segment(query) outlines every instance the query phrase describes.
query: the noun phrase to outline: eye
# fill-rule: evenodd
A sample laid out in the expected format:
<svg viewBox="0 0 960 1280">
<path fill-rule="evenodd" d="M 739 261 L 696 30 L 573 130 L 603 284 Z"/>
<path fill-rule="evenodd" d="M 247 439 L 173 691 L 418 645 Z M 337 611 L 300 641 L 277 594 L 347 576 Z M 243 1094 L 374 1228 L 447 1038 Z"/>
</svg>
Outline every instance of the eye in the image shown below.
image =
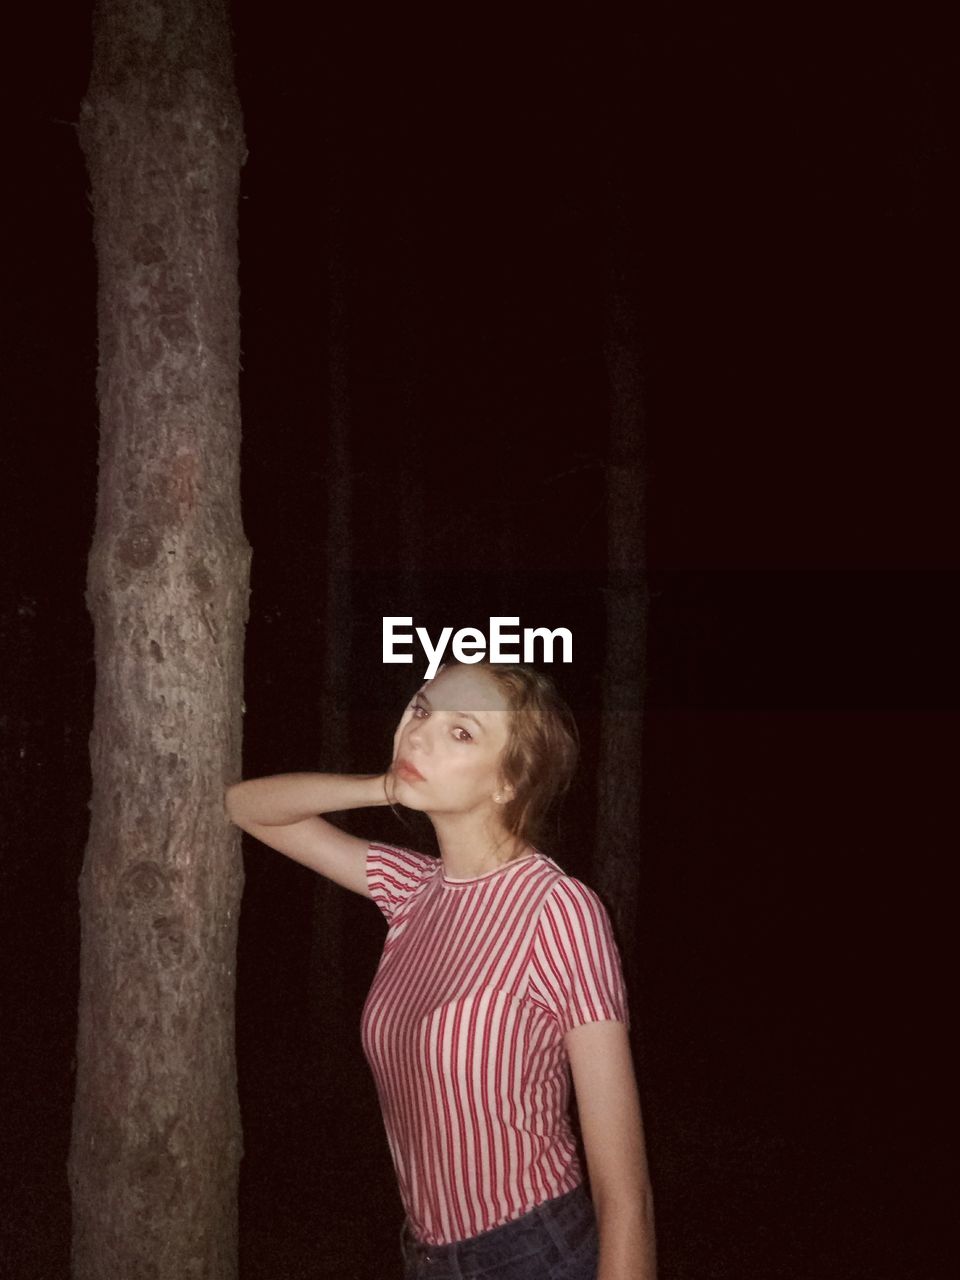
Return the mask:
<svg viewBox="0 0 960 1280">
<path fill-rule="evenodd" d="M 462 733 L 466 736 L 457 739 L 458 741 L 463 742 L 472 741 L 472 735 L 466 730 L 459 725 L 454 732 L 458 734 Z"/>
<path fill-rule="evenodd" d="M 429 713 L 425 707 L 420 702 L 414 702 L 412 705 L 413 718 L 423 718 L 418 714 L 422 712 L 424 717 L 428 715 Z"/>
</svg>

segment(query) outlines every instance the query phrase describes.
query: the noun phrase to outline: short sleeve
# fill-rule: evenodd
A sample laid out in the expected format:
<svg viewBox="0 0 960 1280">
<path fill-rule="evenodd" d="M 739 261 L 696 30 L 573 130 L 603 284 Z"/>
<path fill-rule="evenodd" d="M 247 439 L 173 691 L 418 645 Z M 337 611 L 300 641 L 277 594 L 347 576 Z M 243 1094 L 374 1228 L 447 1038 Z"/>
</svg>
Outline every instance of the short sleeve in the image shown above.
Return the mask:
<svg viewBox="0 0 960 1280">
<path fill-rule="evenodd" d="M 564 876 L 555 882 L 544 902 L 537 926 L 531 957 L 529 993 L 532 998 L 556 1018 L 562 1035 L 580 1024 L 609 1020 L 623 1022 L 629 1030 L 629 1008 L 621 961 L 606 908 L 596 893 L 573 877 Z"/>
<path fill-rule="evenodd" d="M 373 899 L 389 923 L 397 910 L 437 868 L 438 860 L 425 854 L 390 845 L 372 843 L 368 846 L 366 863 L 367 881 Z"/>
</svg>

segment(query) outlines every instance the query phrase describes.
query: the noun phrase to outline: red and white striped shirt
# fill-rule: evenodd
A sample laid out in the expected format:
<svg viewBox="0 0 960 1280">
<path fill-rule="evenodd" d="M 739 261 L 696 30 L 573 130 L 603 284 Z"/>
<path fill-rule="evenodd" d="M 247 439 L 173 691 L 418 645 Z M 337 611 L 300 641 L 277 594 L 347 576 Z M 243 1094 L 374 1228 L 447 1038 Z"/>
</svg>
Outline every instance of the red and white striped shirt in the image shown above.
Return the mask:
<svg viewBox="0 0 960 1280">
<path fill-rule="evenodd" d="M 537 850 L 477 878 L 446 877 L 440 859 L 394 846 L 370 844 L 367 855 L 368 885 L 389 926 L 380 962 L 360 1018 L 363 1047 L 374 1076 L 402 1200 L 414 1234 L 424 1243 L 439 1244 L 465 1239 L 519 1217 L 546 1200 L 577 1187 L 583 1176 L 569 1119 L 570 1068 L 562 1036 L 576 1024 L 613 1019 L 631 1025 L 621 963 L 606 910 L 596 893 Z"/>
</svg>

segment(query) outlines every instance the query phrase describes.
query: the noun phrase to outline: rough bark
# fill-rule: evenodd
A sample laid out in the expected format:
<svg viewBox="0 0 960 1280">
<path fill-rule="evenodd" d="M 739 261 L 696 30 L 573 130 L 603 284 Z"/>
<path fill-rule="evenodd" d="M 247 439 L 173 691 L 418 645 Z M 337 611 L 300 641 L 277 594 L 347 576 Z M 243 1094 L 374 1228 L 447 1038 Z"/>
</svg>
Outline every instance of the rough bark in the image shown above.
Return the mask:
<svg viewBox="0 0 960 1280">
<path fill-rule="evenodd" d="M 237 1275 L 237 1185 L 242 1146 L 234 1050 L 235 941 L 243 879 L 238 834 L 225 817 L 222 788 L 240 776 L 243 631 L 247 616 L 250 550 L 241 525 L 239 485 L 239 330 L 236 213 L 244 145 L 225 8 L 219 0 L 101 0 L 96 10 L 94 63 L 78 129 L 91 180 L 98 281 L 100 449 L 96 527 L 88 562 L 87 602 L 95 630 L 96 690 L 90 748 L 93 782 L 89 836 L 79 884 L 82 940 L 76 1083 L 69 1171 L 73 1210 L 73 1280 L 230 1280 Z"/>
<path fill-rule="evenodd" d="M 606 663 L 603 676 L 601 739 L 598 786 L 598 888 L 610 908 L 629 982 L 636 963 L 635 929 L 641 869 L 640 829 L 642 718 L 645 691 L 648 605 L 645 541 L 646 518 L 644 436 L 639 338 L 624 287 L 615 273 L 611 273 L 605 353 L 610 395 L 610 442 L 607 468 L 608 562 Z"/>
</svg>

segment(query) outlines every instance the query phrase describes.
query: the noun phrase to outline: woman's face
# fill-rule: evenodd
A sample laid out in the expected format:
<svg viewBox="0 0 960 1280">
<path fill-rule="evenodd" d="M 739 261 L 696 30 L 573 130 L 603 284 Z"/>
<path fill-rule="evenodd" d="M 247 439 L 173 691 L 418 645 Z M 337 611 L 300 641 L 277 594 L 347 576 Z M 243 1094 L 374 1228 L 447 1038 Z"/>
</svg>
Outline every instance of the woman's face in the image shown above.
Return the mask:
<svg viewBox="0 0 960 1280">
<path fill-rule="evenodd" d="M 509 713 L 507 701 L 494 680 L 482 670 L 460 665 L 446 668 L 416 694 L 405 711 L 394 736 L 394 756 L 390 772 L 398 802 L 430 814 L 496 811 L 514 792 L 500 777 L 499 764 L 508 739 Z"/>
</svg>

